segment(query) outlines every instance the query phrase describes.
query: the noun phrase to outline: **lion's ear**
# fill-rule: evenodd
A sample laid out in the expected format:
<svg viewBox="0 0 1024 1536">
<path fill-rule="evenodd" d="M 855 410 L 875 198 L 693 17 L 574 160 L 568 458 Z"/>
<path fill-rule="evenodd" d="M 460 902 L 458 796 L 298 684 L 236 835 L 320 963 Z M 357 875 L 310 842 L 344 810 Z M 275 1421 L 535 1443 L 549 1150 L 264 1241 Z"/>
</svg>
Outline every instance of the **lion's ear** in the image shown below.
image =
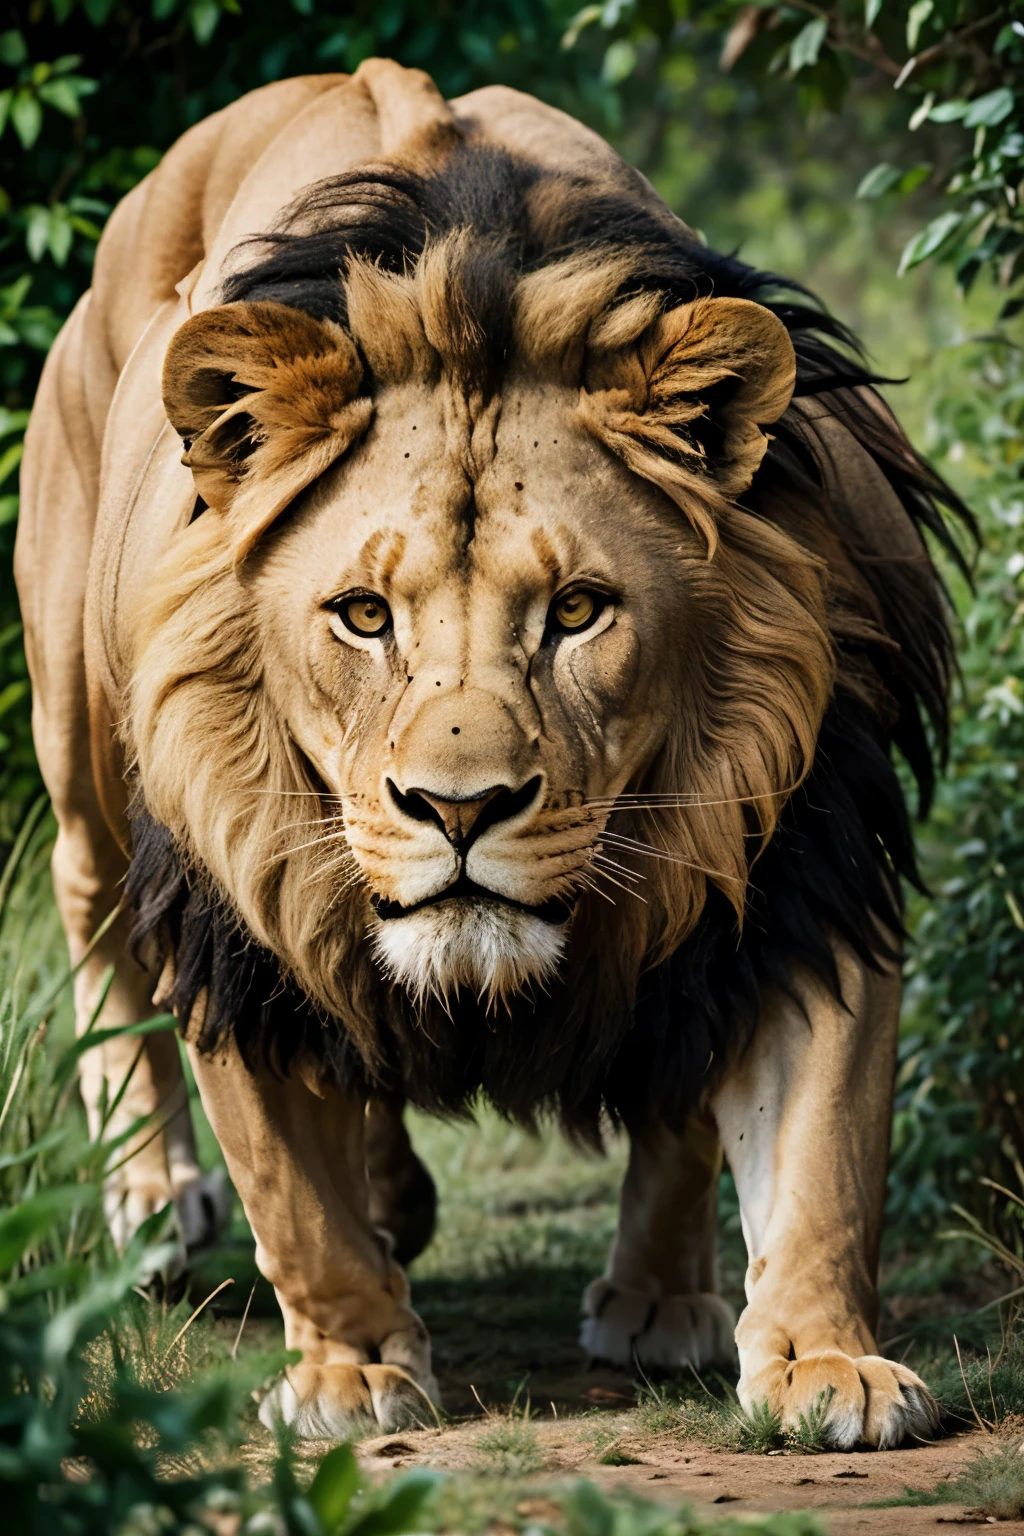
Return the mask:
<svg viewBox="0 0 1024 1536">
<path fill-rule="evenodd" d="M 166 355 L 163 373 L 163 398 L 168 418 L 185 443 L 183 462 L 192 470 L 197 492 L 210 507 L 228 516 L 232 525 L 236 559 L 242 559 L 286 505 L 367 430 L 373 403 L 360 393 L 364 371 L 352 339 L 337 325 L 272 301 L 230 304 L 195 315 L 174 334 Z"/>
<path fill-rule="evenodd" d="M 636 471 L 665 488 L 714 546 L 714 503 L 734 499 L 749 487 L 769 442 L 762 428 L 780 418 L 790 403 L 795 382 L 795 354 L 786 326 L 770 310 L 749 300 L 705 298 L 679 306 L 658 317 L 630 347 L 616 346 L 616 310 L 592 328 L 581 408 L 589 426 Z"/>
</svg>

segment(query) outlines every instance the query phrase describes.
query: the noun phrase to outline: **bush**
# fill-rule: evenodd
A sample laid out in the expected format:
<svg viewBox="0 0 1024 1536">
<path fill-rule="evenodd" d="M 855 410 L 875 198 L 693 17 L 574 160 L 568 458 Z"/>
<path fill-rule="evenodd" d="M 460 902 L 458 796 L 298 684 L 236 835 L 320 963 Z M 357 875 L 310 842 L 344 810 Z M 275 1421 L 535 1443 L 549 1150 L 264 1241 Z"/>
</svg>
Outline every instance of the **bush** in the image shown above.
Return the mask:
<svg viewBox="0 0 1024 1536">
<path fill-rule="evenodd" d="M 1022 468 L 1024 464 L 1024 355 L 1011 341 L 987 338 L 963 344 L 939 360 L 927 431 L 927 447 L 933 459 L 972 496 L 984 533 L 973 595 L 952 577 L 963 619 L 962 686 L 955 708 L 951 760 L 922 840 L 922 868 L 936 898 L 918 905 L 915 940 L 911 948 L 894 1133 L 892 1203 L 898 1220 L 935 1223 L 951 1196 L 976 1208 L 984 1193 L 976 1179 L 986 1172 L 1019 1188 L 1013 1164 L 1024 1159 L 1024 596 Z"/>
</svg>

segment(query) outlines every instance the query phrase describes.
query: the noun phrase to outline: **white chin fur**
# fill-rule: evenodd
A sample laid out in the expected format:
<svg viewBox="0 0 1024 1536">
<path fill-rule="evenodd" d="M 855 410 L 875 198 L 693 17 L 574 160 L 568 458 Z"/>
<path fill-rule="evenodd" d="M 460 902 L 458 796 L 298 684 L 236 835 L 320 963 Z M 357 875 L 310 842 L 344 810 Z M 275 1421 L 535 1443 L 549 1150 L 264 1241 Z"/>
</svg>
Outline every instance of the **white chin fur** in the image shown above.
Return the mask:
<svg viewBox="0 0 1024 1536">
<path fill-rule="evenodd" d="M 489 1005 L 520 992 L 532 982 L 544 985 L 556 972 L 566 946 L 568 924 L 554 925 L 528 912 L 503 903 L 453 898 L 401 917 L 377 922 L 370 933 L 374 957 L 388 976 L 405 987 L 415 1001 L 422 1001 L 432 994 L 442 1000 L 466 987 Z"/>
</svg>

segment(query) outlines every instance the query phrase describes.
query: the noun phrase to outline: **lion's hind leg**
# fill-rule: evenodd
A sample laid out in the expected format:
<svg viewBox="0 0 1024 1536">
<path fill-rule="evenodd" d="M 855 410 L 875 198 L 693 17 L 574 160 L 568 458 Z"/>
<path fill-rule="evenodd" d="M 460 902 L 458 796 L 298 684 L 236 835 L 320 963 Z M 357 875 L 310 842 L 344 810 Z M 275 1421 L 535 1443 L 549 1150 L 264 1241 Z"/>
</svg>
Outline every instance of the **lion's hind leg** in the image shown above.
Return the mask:
<svg viewBox="0 0 1024 1536">
<path fill-rule="evenodd" d="M 365 1131 L 366 1170 L 369 1183 L 369 1211 L 372 1224 L 389 1241 L 393 1258 L 402 1267 L 408 1266 L 430 1243 L 435 1230 L 437 1214 L 437 1191 L 429 1170 L 415 1152 L 403 1119 L 402 1099 L 372 1099 L 366 1106 Z"/>
<path fill-rule="evenodd" d="M 619 1225 L 606 1276 L 590 1284 L 584 1296 L 581 1343 L 591 1357 L 623 1366 L 670 1369 L 733 1363 L 733 1313 L 716 1289 L 715 1232 L 721 1151 L 716 1130 L 709 1117 L 695 1113 L 681 1137 L 660 1128 L 632 1135 L 629 1164 L 621 1197 Z"/>
<path fill-rule="evenodd" d="M 221 1170 L 204 1175 L 198 1163 L 185 1082 L 174 1032 L 111 1038 L 81 1057 L 80 1084 L 91 1139 L 112 1143 L 111 1170 L 104 1183 L 104 1209 L 115 1244 L 122 1250 L 145 1219 L 171 1204 L 175 1210 L 179 1251 L 166 1276 L 174 1279 L 187 1268 L 188 1255 L 212 1243 L 226 1220 L 231 1192 Z M 94 936 L 117 905 L 122 859 L 111 842 L 91 836 L 88 826 L 66 819 L 60 829 L 52 862 L 55 893 L 76 974 L 74 992 L 77 1034 L 91 1028 L 104 1031 L 139 1022 L 153 1015 L 154 976 L 128 952 L 128 915 L 121 913 L 97 941 Z"/>
</svg>

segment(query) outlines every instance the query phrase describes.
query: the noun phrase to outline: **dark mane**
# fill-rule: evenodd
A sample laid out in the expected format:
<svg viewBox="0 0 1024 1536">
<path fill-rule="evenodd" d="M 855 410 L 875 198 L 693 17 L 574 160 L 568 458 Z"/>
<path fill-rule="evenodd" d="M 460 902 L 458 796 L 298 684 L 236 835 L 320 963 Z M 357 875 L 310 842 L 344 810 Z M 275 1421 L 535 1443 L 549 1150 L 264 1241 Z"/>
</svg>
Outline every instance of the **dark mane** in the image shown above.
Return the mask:
<svg viewBox="0 0 1024 1536">
<path fill-rule="evenodd" d="M 893 748 L 906 758 L 926 809 L 948 736 L 948 695 L 954 660 L 944 592 L 922 536 L 931 536 L 962 569 L 965 560 L 943 509 L 972 535 L 971 514 L 912 448 L 872 391 L 877 383 L 849 331 L 798 285 L 707 249 L 668 211 L 580 178 L 553 174 L 499 151 L 462 145 L 429 174 L 394 165 L 370 165 L 309 188 L 278 228 L 247 243 L 223 289 L 224 301 L 271 299 L 346 324 L 343 273 L 356 257 L 398 272 L 414 267 L 428 243 L 456 230 L 472 231 L 461 366 L 484 389 L 496 387 L 508 352 L 510 288 L 521 275 L 577 254 L 630 255 L 622 293 L 657 292 L 665 309 L 704 295 L 753 299 L 774 311 L 788 327 L 797 357 L 796 401 L 781 421 L 743 506 L 801 538 L 800 507 L 814 506 L 841 556 L 833 601 L 838 680 L 809 778 L 788 802 L 775 836 L 753 870 L 742 938 L 726 899 L 712 889 L 697 927 L 670 960 L 642 976 L 635 1011 L 595 1038 L 564 997 L 521 1002 L 500 1026 L 473 1002 L 413 1019 L 404 998 L 380 981 L 378 1062 L 363 1062 L 337 1024 L 321 1019 L 281 975 L 279 963 L 242 932 L 223 898 L 187 875 L 167 833 L 139 807 L 127 893 L 137 909 L 135 937 L 154 934 L 176 954 L 175 1008 L 186 1019 L 203 986 L 209 994 L 199 1045 L 210 1049 L 231 1029 L 247 1058 L 267 1057 L 282 1071 L 301 1046 L 326 1062 L 341 1081 L 403 1093 L 429 1111 L 461 1112 L 481 1089 L 505 1112 L 526 1119 L 548 1106 L 577 1134 L 594 1135 L 603 1110 L 627 1121 L 657 1113 L 678 1128 L 716 1072 L 744 1046 L 755 1024 L 758 990 L 803 963 L 837 986 L 829 938 L 838 933 L 871 965 L 888 953 L 879 928 L 902 934 L 901 878 L 917 880 L 909 818 L 893 759 Z M 845 500 L 842 464 L 830 473 L 830 445 L 812 421 L 816 410 L 839 422 L 904 509 L 921 547 L 916 554 L 880 552 Z"/>
</svg>

